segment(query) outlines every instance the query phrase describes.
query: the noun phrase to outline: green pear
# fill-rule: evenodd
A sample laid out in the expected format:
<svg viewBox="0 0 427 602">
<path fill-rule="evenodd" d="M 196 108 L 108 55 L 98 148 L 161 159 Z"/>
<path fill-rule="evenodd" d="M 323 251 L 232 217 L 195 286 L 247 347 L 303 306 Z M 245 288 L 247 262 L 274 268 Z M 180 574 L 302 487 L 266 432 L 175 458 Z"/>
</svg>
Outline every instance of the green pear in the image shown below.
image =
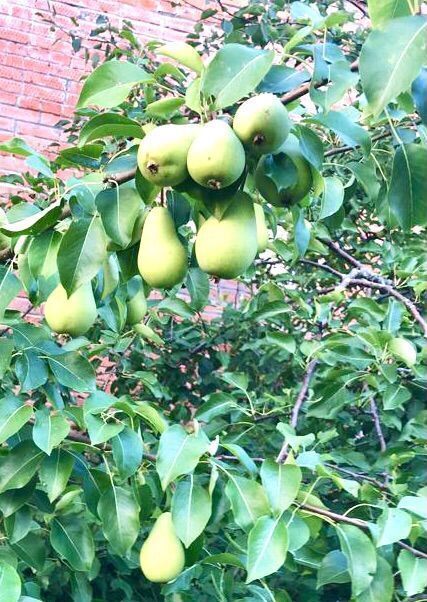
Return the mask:
<svg viewBox="0 0 427 602">
<path fill-rule="evenodd" d="M 173 219 L 167 208 L 159 206 L 151 209 L 145 220 L 141 238 L 138 256 L 138 266 L 140 273 L 149 286 L 156 288 L 171 288 L 183 280 L 187 270 L 187 252 L 178 237 Z"/>
<path fill-rule="evenodd" d="M 142 140 L 139 147 L 137 160 L 139 169 L 146 180 L 161 187 L 177 185 L 188 177 L 187 164 L 187 153 L 190 146 L 199 130 L 200 125 L 192 124 L 177 125 L 173 124 L 166 124 L 151 130 Z"/>
<path fill-rule="evenodd" d="M 141 288 L 132 298 L 128 299 L 126 303 L 127 307 L 127 316 L 126 323 L 132 325 L 141 322 L 147 311 L 147 302 L 145 297 L 144 290 Z"/>
<path fill-rule="evenodd" d="M 233 124 L 233 129 L 247 150 L 256 155 L 267 154 L 275 152 L 285 141 L 289 134 L 291 127 L 291 123 L 287 111 L 281 102 L 274 94 L 264 93 L 253 97 L 245 101 L 238 109 L 234 117 Z"/>
<path fill-rule="evenodd" d="M 91 285 L 92 284 L 88 283 L 81 286 L 68 297 L 66 291 L 60 283 L 47 298 L 44 309 L 45 319 L 52 330 L 58 333 L 74 336 L 79 336 L 85 334 L 94 323 L 97 316 L 97 310 Z"/>
<path fill-rule="evenodd" d="M 246 194 L 239 191 L 224 213 L 220 220 L 213 216 L 209 217 L 201 226 L 196 237 L 195 248 L 196 257 L 200 267 L 203 271 L 220 278 L 230 279 L 239 276 L 250 266 L 256 255 L 258 246 L 257 241 L 257 229 L 254 208 L 251 198 Z"/>
<path fill-rule="evenodd" d="M 258 253 L 262 252 L 266 249 L 268 242 L 268 232 L 266 223 L 265 216 L 263 209 L 261 205 L 255 202 L 254 208 L 256 223 L 257 237 Z"/>
<path fill-rule="evenodd" d="M 188 172 L 194 181 L 207 188 L 218 190 L 228 187 L 242 175 L 245 167 L 245 154 L 242 144 L 230 126 L 224 121 L 217 119 L 207 123 L 202 127 L 189 148 L 187 159 Z"/>
<path fill-rule="evenodd" d="M 150 582 L 163 583 L 173 580 L 182 572 L 185 562 L 185 557 L 183 545 L 177 536 L 175 532 L 172 520 L 172 516 L 170 512 L 165 512 L 158 517 L 148 537 L 141 548 L 140 555 L 140 566 L 144 575 Z"/>
<path fill-rule="evenodd" d="M 285 142 L 275 154 L 261 157 L 255 172 L 255 184 L 258 190 L 265 200 L 275 206 L 289 206 L 295 204 L 307 195 L 312 185 L 313 181 L 312 172 L 309 164 L 300 151 L 298 139 L 291 133 Z M 275 173 L 280 175 L 286 173 L 289 169 L 289 164 L 294 166 L 296 177 L 296 182 L 290 185 L 278 186 L 273 177 Z"/>
</svg>

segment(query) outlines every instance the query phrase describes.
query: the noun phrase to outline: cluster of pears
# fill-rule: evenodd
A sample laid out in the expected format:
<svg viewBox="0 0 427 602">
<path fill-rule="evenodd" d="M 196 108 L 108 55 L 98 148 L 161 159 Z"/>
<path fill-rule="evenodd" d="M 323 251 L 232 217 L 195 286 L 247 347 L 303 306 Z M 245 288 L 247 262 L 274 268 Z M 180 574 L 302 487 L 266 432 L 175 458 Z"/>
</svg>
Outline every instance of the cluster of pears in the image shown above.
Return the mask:
<svg viewBox="0 0 427 602">
<path fill-rule="evenodd" d="M 261 195 L 274 205 L 285 205 L 299 200 L 306 195 L 312 183 L 310 167 L 299 151 L 297 139 L 293 135 L 289 143 L 291 124 L 286 110 L 278 98 L 272 94 L 260 94 L 245 101 L 237 110 L 232 125 L 222 119 L 214 119 L 204 124 L 170 124 L 154 127 L 141 142 L 138 153 L 138 167 L 145 179 L 158 187 L 172 187 L 209 207 L 213 205 L 222 207 L 220 213 L 212 211 L 207 218 L 200 216 L 195 244 L 195 254 L 200 268 L 209 274 L 221 278 L 230 279 L 239 276 L 251 265 L 257 253 L 266 248 L 268 237 L 263 210 L 244 189 L 248 162 L 258 162 L 255 172 L 255 183 Z M 187 255 L 177 233 L 172 218 L 165 207 L 154 207 L 146 218 L 142 232 L 138 262 L 139 271 L 149 285 L 156 288 L 170 288 L 182 281 L 187 269 Z M 296 175 L 294 183 L 278 189 L 269 175 L 267 159 L 277 153 L 293 163 Z"/>
</svg>

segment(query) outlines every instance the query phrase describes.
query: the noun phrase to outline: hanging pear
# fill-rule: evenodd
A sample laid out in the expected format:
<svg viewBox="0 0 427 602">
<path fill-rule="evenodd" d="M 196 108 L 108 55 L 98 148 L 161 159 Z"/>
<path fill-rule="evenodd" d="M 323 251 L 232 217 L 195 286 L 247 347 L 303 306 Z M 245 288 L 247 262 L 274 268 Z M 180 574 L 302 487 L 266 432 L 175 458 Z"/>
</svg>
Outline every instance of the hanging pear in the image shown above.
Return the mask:
<svg viewBox="0 0 427 602">
<path fill-rule="evenodd" d="M 81 286 L 77 289 L 68 297 L 65 288 L 60 284 L 54 289 L 47 299 L 44 309 L 45 318 L 50 328 L 57 333 L 66 334 L 73 336 L 80 336 L 86 333 L 96 320 L 97 314 L 97 310 L 90 282 Z"/>
<path fill-rule="evenodd" d="M 158 583 L 164 583 L 174 579 L 182 572 L 185 562 L 184 547 L 175 532 L 172 520 L 172 516 L 170 512 L 166 512 L 160 515 L 140 551 L 140 567 L 145 577 L 150 581 Z"/>
<path fill-rule="evenodd" d="M 212 215 L 201 225 L 196 238 L 195 249 L 197 260 L 201 269 L 206 272 L 217 277 L 227 279 L 235 278 L 244 272 L 252 263 L 256 255 L 258 246 L 257 241 L 257 229 L 254 208 L 251 198 L 245 193 L 239 191 L 228 207 L 220 220 Z"/>
<path fill-rule="evenodd" d="M 187 271 L 187 252 L 178 237 L 172 217 L 166 207 L 154 207 L 148 214 L 145 220 L 142 232 L 138 256 L 138 268 L 143 278 L 149 286 L 156 288 L 171 288 L 182 281 Z"/>
<path fill-rule="evenodd" d="M 187 159 L 187 165 L 191 178 L 200 185 L 213 190 L 219 190 L 227 187 L 234 183 L 242 174 L 245 166 L 245 153 L 242 145 L 230 126 L 224 121 L 217 119 L 209 122 L 202 126 L 189 149 Z"/>
<path fill-rule="evenodd" d="M 289 134 L 291 127 L 291 123 L 287 111 L 279 99 L 273 94 L 267 93 L 263 93 L 246 100 L 237 110 L 233 122 L 233 129 L 247 150 L 251 153 L 257 155 L 273 153 L 284 143 Z"/>
<path fill-rule="evenodd" d="M 261 205 L 255 202 L 254 208 L 256 223 L 257 239 L 258 253 L 262 252 L 266 249 L 268 242 L 268 232 L 264 213 L 263 209 Z"/>
<path fill-rule="evenodd" d="M 187 164 L 187 154 L 190 146 L 199 130 L 200 125 L 194 124 L 166 124 L 151 130 L 141 141 L 138 152 L 138 167 L 145 179 L 160 187 L 177 185 L 188 177 Z"/>
<path fill-rule="evenodd" d="M 304 198 L 308 193 L 313 183 L 313 178 L 310 165 L 303 155 L 299 147 L 299 142 L 296 136 L 291 134 L 276 154 L 262 156 L 255 171 L 255 184 L 258 190 L 265 200 L 275 206 L 291 206 Z M 289 174 L 290 183 L 285 182 Z"/>
</svg>

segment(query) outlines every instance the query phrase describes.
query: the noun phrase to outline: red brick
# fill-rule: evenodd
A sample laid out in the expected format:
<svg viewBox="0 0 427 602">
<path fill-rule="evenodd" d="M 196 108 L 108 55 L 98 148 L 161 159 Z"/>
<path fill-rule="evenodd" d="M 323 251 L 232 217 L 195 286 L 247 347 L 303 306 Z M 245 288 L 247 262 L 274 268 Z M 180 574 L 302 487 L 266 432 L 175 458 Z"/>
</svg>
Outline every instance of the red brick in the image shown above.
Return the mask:
<svg viewBox="0 0 427 602">
<path fill-rule="evenodd" d="M 13 107 L 8 105 L 1 108 L 1 116 L 6 117 L 13 119 L 30 122 L 31 123 L 38 123 L 40 119 L 40 113 L 37 111 L 25 109 L 17 107 Z"/>
<path fill-rule="evenodd" d="M 24 93 L 29 96 L 32 96 L 38 99 L 43 100 L 47 100 L 56 102 L 60 102 L 64 99 L 65 95 L 63 91 L 53 90 L 27 83 L 24 83 Z"/>
<path fill-rule="evenodd" d="M 17 94 L 10 93 L 8 92 L 0 91 L 0 107 L 2 104 L 9 105 L 15 105 L 18 97 Z"/>
<path fill-rule="evenodd" d="M 17 121 L 17 133 L 22 136 L 33 136 L 37 138 L 41 138 L 52 141 L 58 139 L 60 131 L 54 128 L 40 125 Z"/>
</svg>

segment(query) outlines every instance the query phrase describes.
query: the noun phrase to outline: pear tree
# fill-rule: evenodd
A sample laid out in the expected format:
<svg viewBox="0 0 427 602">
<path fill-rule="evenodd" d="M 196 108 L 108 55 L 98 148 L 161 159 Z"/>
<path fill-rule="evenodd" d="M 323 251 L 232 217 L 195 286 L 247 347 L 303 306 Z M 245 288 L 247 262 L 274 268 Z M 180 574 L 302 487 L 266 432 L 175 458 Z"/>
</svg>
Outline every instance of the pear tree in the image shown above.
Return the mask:
<svg viewBox="0 0 427 602">
<path fill-rule="evenodd" d="M 129 23 L 114 29 L 106 15 L 99 18 L 96 53 L 86 52 L 94 67 L 84 80 L 73 118 L 62 125 L 69 141 L 53 158 L 48 158 L 17 137 L 0 144 L 0 151 L 26 159 L 26 169 L 0 178 L 13 191 L 0 213 L 0 602 L 201 601 L 400 602 L 423 599 L 427 587 L 426 386 L 425 252 L 427 213 L 427 17 L 418 0 L 250 2 L 235 10 L 218 3 L 202 12 L 194 32 L 183 42 L 142 44 Z M 77 20 L 70 33 L 76 53 L 81 51 Z"/>
</svg>

